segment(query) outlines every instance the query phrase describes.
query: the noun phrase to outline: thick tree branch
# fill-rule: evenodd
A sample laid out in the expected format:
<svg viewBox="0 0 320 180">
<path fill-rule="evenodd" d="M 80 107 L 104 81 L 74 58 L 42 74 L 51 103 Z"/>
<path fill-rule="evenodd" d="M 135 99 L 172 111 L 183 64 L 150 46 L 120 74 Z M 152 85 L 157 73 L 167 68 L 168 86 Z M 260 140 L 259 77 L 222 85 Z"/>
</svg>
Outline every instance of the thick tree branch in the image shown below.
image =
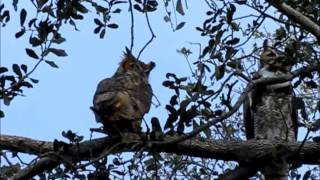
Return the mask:
<svg viewBox="0 0 320 180">
<path fill-rule="evenodd" d="M 14 180 L 31 179 L 35 176 L 47 170 L 50 170 L 54 168 L 60 164 L 60 162 L 58 159 L 47 157 L 43 157 L 45 158 L 42 158 L 35 163 L 21 170 L 15 174 L 13 178 Z"/>
<path fill-rule="evenodd" d="M 263 140 L 258 141 L 254 140 L 244 141 L 206 140 L 191 139 L 175 144 L 166 144 L 160 145 L 151 141 L 143 140 L 137 136 L 133 136 L 129 134 L 124 136 L 123 141 L 118 147 L 114 149 L 112 153 L 123 152 L 133 152 L 138 151 L 142 146 L 146 151 L 150 151 L 155 148 L 160 152 L 172 153 L 197 157 L 218 159 L 216 160 L 236 161 L 242 163 L 259 162 L 263 163 L 269 160 L 271 156 L 280 149 L 285 150 L 289 163 L 320 164 L 320 143 L 308 142 L 300 149 L 300 143 L 289 143 L 265 141 Z M 15 179 L 28 178 L 40 173 L 46 170 L 51 169 L 60 164 L 72 162 L 73 163 L 93 159 L 98 156 L 107 148 L 112 147 L 115 143 L 119 142 L 119 140 L 108 138 L 102 138 L 85 141 L 77 145 L 72 145 L 56 152 L 53 151 L 53 142 L 41 141 L 28 138 L 5 135 L 1 135 L 0 148 L 2 150 L 13 150 L 19 152 L 34 154 L 40 156 L 40 159 L 29 167 L 23 169 L 15 175 Z M 164 138 L 167 141 L 172 141 L 180 137 L 168 136 Z M 39 148 L 35 148 L 38 144 Z"/>
<path fill-rule="evenodd" d="M 290 19 L 296 23 L 300 24 L 304 29 L 310 32 L 320 41 L 320 26 L 298 11 L 294 9 L 288 5 L 284 2 L 276 0 L 268 0 L 268 2 L 282 13 L 289 17 Z"/>
</svg>

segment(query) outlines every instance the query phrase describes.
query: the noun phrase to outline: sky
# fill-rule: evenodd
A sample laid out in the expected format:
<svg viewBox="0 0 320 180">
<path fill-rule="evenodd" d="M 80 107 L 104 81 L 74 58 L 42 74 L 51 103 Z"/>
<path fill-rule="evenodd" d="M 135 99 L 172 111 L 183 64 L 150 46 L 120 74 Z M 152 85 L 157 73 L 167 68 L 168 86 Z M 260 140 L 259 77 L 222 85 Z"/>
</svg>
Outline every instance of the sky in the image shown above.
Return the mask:
<svg viewBox="0 0 320 180">
<path fill-rule="evenodd" d="M 72 26 L 66 25 L 63 29 L 63 34 L 67 41 L 56 48 L 64 48 L 69 56 L 63 58 L 50 55 L 50 60 L 54 60 L 60 69 L 54 69 L 43 62 L 30 77 L 40 80 L 32 89 L 24 89 L 24 96 L 16 97 L 9 106 L 1 104 L 1 108 L 5 113 L 5 118 L 1 119 L 1 134 L 23 136 L 43 140 L 63 139 L 61 132 L 71 130 L 88 139 L 90 135 L 89 129 L 100 127 L 95 121 L 94 116 L 89 108 L 92 104 L 92 99 L 98 82 L 104 78 L 112 76 L 118 66 L 126 46 L 130 46 L 130 16 L 127 10 L 128 4 L 119 5 L 123 11 L 119 14 L 113 15 L 111 21 L 118 24 L 119 28 L 115 30 L 111 29 L 107 30 L 105 38 L 101 39 L 93 33 L 95 25 L 93 20 L 96 16 L 94 11 L 85 15 L 85 20 L 77 22 L 79 31 L 74 31 Z M 180 76 L 187 76 L 191 74 L 185 58 L 177 53 L 177 49 L 184 47 L 192 48 L 197 52 L 199 48 L 187 42 L 204 43 L 207 39 L 201 37 L 194 27 L 202 25 L 207 7 L 204 1 L 190 2 L 185 16 L 178 16 L 178 22 L 187 21 L 185 27 L 178 31 L 173 32 L 168 23 L 164 22 L 163 18 L 166 14 L 162 2 L 160 2 L 158 11 L 149 14 L 150 22 L 156 37 L 139 58 L 145 62 L 154 61 L 157 67 L 151 72 L 150 81 L 154 93 L 160 101 L 161 106 L 156 108 L 153 104 L 150 111 L 144 118 L 148 121 L 154 116 L 158 117 L 163 125 L 167 117 L 167 113 L 164 107 L 173 93 L 161 85 L 167 72 L 173 72 Z M 11 2 L 5 1 L 5 7 L 11 10 L 11 20 L 1 31 L 1 66 L 11 67 L 13 63 L 22 64 L 27 64 L 29 69 L 35 65 L 36 61 L 25 54 L 25 48 L 30 48 L 27 34 L 17 40 L 13 35 L 20 30 L 19 19 L 19 13 L 22 7 L 28 10 L 27 20 L 32 17 L 35 10 L 29 1 L 19 1 L 17 13 L 12 10 Z M 144 16 L 135 11 L 135 37 L 133 53 L 137 54 L 143 46 L 151 37 Z M 192 58 L 196 59 L 197 53 L 194 53 Z M 153 103 L 157 102 L 153 97 Z"/>
</svg>

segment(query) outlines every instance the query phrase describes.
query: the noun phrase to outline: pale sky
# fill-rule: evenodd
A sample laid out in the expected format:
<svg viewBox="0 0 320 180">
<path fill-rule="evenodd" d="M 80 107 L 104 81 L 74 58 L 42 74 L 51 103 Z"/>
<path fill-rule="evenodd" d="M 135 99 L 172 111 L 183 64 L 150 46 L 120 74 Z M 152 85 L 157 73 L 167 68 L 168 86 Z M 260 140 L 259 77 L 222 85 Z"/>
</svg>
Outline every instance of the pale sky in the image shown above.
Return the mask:
<svg viewBox="0 0 320 180">
<path fill-rule="evenodd" d="M 1 103 L 1 107 L 5 113 L 5 117 L 1 121 L 1 134 L 24 136 L 44 140 L 62 139 L 61 131 L 71 130 L 88 138 L 90 134 L 89 128 L 101 126 L 95 122 L 94 116 L 89 108 L 92 104 L 92 98 L 98 82 L 102 79 L 110 76 L 114 73 L 123 54 L 124 47 L 130 45 L 130 18 L 126 8 L 129 4 L 121 4 L 123 11 L 119 14 L 114 14 L 111 21 L 119 24 L 119 28 L 115 30 L 111 29 L 107 30 L 105 38 L 101 39 L 93 33 L 95 25 L 92 19 L 96 17 L 95 12 L 84 15 L 85 20 L 77 22 L 79 32 L 74 31 L 72 26 L 65 24 L 62 35 L 68 40 L 64 43 L 56 47 L 65 49 L 68 54 L 67 57 L 50 56 L 50 60 L 54 60 L 60 68 L 56 70 L 43 62 L 31 77 L 40 80 L 32 89 L 24 89 L 25 97 L 16 97 L 8 108 Z M 190 57 L 196 60 L 199 47 L 191 45 L 186 41 L 198 43 L 206 42 L 206 38 L 201 37 L 195 27 L 200 26 L 206 17 L 205 13 L 207 8 L 203 1 L 191 2 L 185 16 L 178 16 L 178 21 L 187 21 L 185 27 L 177 32 L 173 32 L 169 24 L 164 22 L 165 11 L 161 1 L 157 12 L 148 14 L 156 37 L 140 58 L 146 62 L 152 61 L 156 62 L 156 67 L 151 73 L 150 80 L 154 93 L 161 102 L 161 107 L 152 106 L 150 111 L 145 117 L 147 121 L 153 116 L 159 117 L 163 125 L 167 117 L 167 113 L 164 107 L 173 93 L 161 85 L 167 72 L 173 72 L 181 76 L 189 76 L 190 72 L 185 58 L 175 51 L 185 46 L 193 49 L 195 53 Z M 31 11 L 36 11 L 30 2 L 19 1 L 18 13 L 11 11 L 11 20 L 6 27 L 1 28 L 1 65 L 11 68 L 13 63 L 22 64 L 27 64 L 30 70 L 37 61 L 25 55 L 25 48 L 31 47 L 28 43 L 29 36 L 25 35 L 19 39 L 15 39 L 14 34 L 20 30 L 19 19 L 19 13 L 22 7 L 28 10 L 27 21 L 33 17 Z M 151 38 L 144 16 L 135 11 L 135 39 L 134 54 L 138 54 L 143 45 Z M 5 2 L 5 8 L 13 9 L 11 3 Z"/>
</svg>

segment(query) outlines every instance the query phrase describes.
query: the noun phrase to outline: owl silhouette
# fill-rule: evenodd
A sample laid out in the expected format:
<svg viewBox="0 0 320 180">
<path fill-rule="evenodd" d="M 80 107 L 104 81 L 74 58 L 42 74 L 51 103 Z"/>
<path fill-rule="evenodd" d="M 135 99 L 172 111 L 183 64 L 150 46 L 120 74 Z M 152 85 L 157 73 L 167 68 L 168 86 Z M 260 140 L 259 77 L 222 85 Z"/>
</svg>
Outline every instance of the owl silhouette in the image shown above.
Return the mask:
<svg viewBox="0 0 320 180">
<path fill-rule="evenodd" d="M 112 77 L 104 79 L 98 84 L 93 100 L 93 105 L 91 108 L 94 112 L 96 121 L 103 124 L 103 131 L 110 136 L 119 136 L 122 132 L 141 133 L 141 123 L 144 116 L 150 109 L 153 92 L 148 80 L 150 73 L 155 66 L 155 63 L 151 61 L 147 65 L 133 56 L 130 50 L 127 47 L 122 60 L 119 65 L 118 69 Z"/>
<path fill-rule="evenodd" d="M 246 131 L 246 135 L 247 139 L 268 140 L 272 141 L 275 140 L 287 142 L 296 142 L 298 129 L 297 125 L 298 121 L 296 108 L 294 102 L 295 95 L 290 81 L 264 85 L 262 85 L 257 87 L 249 93 L 244 103 L 243 109 L 244 117 L 244 123 Z M 265 41 L 262 53 L 261 52 L 260 61 L 261 65 L 257 73 L 256 78 L 270 78 L 290 74 L 291 65 L 286 63 L 287 57 L 282 53 L 269 45 L 267 41 Z M 276 156 L 261 168 L 261 172 L 265 175 L 265 179 L 272 179 L 283 180 L 287 179 L 289 170 L 289 164 L 288 164 L 285 156 Z"/>
</svg>

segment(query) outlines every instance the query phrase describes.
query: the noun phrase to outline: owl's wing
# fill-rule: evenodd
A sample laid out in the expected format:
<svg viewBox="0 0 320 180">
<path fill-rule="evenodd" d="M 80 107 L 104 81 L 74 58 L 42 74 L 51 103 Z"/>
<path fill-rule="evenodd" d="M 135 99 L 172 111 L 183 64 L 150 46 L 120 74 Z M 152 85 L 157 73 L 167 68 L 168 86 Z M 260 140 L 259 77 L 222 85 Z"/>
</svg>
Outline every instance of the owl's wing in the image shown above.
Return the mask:
<svg viewBox="0 0 320 180">
<path fill-rule="evenodd" d="M 295 138 L 297 141 L 298 131 L 298 112 L 296 102 L 297 97 L 296 96 L 294 92 L 292 92 L 291 107 L 291 114 L 292 122 L 294 130 Z"/>
<path fill-rule="evenodd" d="M 254 90 L 248 94 L 244 102 L 243 107 L 243 112 L 244 122 L 246 137 L 247 139 L 251 139 L 254 138 L 254 122 L 253 113 L 252 108 L 253 110 L 253 104 L 255 96 L 254 97 L 255 92 Z"/>
<path fill-rule="evenodd" d="M 112 90 L 114 89 L 113 85 L 114 81 L 113 82 L 112 78 L 108 78 L 99 82 L 98 86 L 94 95 L 93 102 L 93 107 L 91 107 L 91 108 L 95 114 L 96 120 L 98 122 L 102 122 L 102 119 L 105 114 L 111 114 L 114 110 L 112 107 L 116 100 L 115 98 L 116 96 L 116 91 Z"/>
<path fill-rule="evenodd" d="M 152 92 L 150 97 L 150 91 L 146 90 L 146 85 L 151 89 L 148 85 L 144 83 L 138 78 L 129 74 L 128 76 L 124 74 L 120 76 L 115 76 L 102 80 L 98 85 L 93 101 L 93 110 L 96 114 L 96 120 L 101 123 L 101 116 L 109 116 L 116 113 L 118 114 L 116 116 L 122 119 L 133 120 L 139 120 L 150 108 Z M 115 118 L 112 120 L 119 120 L 119 118 Z M 107 119 L 110 121 L 111 119 Z"/>
</svg>

